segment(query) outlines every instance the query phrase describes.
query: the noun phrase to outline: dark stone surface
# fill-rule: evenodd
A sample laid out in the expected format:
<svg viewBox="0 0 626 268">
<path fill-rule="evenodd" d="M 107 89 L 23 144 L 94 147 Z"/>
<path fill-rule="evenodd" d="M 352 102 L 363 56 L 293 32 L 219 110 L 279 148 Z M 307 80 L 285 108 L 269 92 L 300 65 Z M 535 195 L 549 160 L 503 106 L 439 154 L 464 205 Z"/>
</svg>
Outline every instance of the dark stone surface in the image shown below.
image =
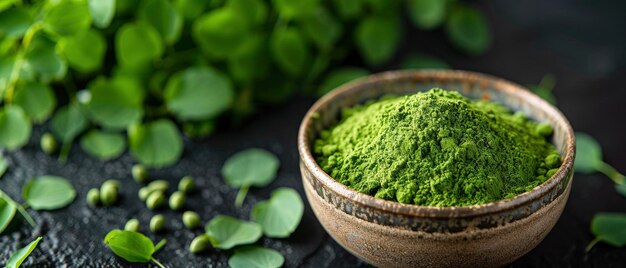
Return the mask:
<svg viewBox="0 0 626 268">
<path fill-rule="evenodd" d="M 439 56 L 456 68 L 474 70 L 497 75 L 522 84 L 537 83 L 545 73 L 553 73 L 557 79 L 556 93 L 560 108 L 570 120 L 575 129 L 590 133 L 602 143 L 606 161 L 622 171 L 626 171 L 626 141 L 623 134 L 626 130 L 626 92 L 624 88 L 626 73 L 626 21 L 622 18 L 626 4 L 615 1 L 539 1 L 500 0 L 482 3 L 481 7 L 487 12 L 495 34 L 493 50 L 478 58 L 468 58 L 452 50 L 440 31 L 410 34 L 403 47 L 403 52 L 419 51 Z M 132 265 L 116 258 L 102 243 L 103 236 L 112 228 L 122 228 L 128 218 L 137 217 L 142 223 L 142 230 L 154 239 L 168 238 L 168 245 L 155 256 L 170 267 L 225 267 L 229 252 L 212 250 L 200 255 L 189 254 L 186 249 L 192 238 L 202 230 L 187 231 L 180 222 L 181 213 L 162 210 L 167 219 L 167 231 L 160 235 L 151 235 L 146 226 L 153 213 L 145 208 L 136 195 L 139 185 L 129 177 L 133 161 L 127 154 L 114 161 L 100 162 L 87 156 L 75 145 L 67 164 L 63 165 L 40 151 L 36 143 L 44 129 L 38 128 L 28 146 L 18 152 L 4 152 L 12 167 L 0 182 L 0 188 L 20 201 L 20 190 L 29 177 L 46 174 L 59 175 L 70 179 L 79 192 L 77 200 L 67 208 L 52 212 L 31 212 L 38 224 L 33 230 L 25 224 L 18 226 L 17 231 L 0 237 L 0 265 L 6 260 L 12 251 L 40 235 L 45 236 L 38 248 L 27 261 L 28 267 L 140 267 L 148 265 Z M 241 128 L 223 129 L 213 137 L 200 141 L 186 141 L 185 155 L 176 166 L 151 172 L 152 177 L 166 179 L 174 183 L 185 174 L 195 176 L 201 189 L 189 197 L 188 207 L 199 212 L 204 222 L 221 213 L 247 219 L 252 205 L 257 201 L 267 198 L 272 189 L 282 186 L 293 187 L 303 195 L 297 162 L 296 133 L 302 116 L 314 100 L 306 98 L 298 98 L 284 106 L 261 112 Z M 600 244 L 586 255 L 583 249 L 592 238 L 589 230 L 589 223 L 594 214 L 601 211 L 626 212 L 626 199 L 616 193 L 611 182 L 602 175 L 585 176 L 577 174 L 574 179 L 572 192 L 564 213 L 553 230 L 538 247 L 511 266 L 518 267 L 626 267 L 626 250 Z M 286 267 L 362 267 L 367 265 L 349 254 L 328 237 L 307 206 L 302 223 L 290 239 L 261 239 L 260 244 L 279 250 L 286 258 Z M 277 180 L 268 187 L 251 191 L 242 209 L 235 209 L 233 203 L 236 192 L 222 182 L 219 171 L 225 159 L 233 153 L 249 147 L 262 147 L 280 156 L 282 166 Z M 86 190 L 101 184 L 106 178 L 118 178 L 124 182 L 121 201 L 115 207 L 91 209 L 84 202 Z"/>
</svg>

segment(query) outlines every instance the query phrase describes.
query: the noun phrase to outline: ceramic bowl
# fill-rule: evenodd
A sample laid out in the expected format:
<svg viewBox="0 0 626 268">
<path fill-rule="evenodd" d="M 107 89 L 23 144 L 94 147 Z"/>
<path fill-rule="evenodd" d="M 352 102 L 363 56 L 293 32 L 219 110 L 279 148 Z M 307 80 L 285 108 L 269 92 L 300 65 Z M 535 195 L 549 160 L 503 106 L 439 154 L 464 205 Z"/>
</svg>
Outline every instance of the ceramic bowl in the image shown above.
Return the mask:
<svg viewBox="0 0 626 268">
<path fill-rule="evenodd" d="M 393 71 L 370 76 L 342 86 L 329 93 L 316 102 L 305 116 L 299 129 L 298 142 L 302 180 L 307 198 L 317 218 L 329 234 L 342 246 L 354 255 L 371 264 L 381 267 L 494 267 L 506 265 L 526 254 L 540 243 L 553 227 L 562 213 L 570 192 L 575 154 L 575 143 L 572 129 L 568 121 L 560 111 L 520 85 L 492 76 L 466 71 Z M 555 175 L 530 191 L 508 199 L 490 203 L 463 207 L 435 207 L 412 205 L 381 199 L 357 192 L 336 181 L 321 169 L 312 153 L 312 145 L 320 132 L 337 122 L 342 108 L 351 106 L 389 94 L 409 94 L 427 90 L 435 87 L 457 91 L 466 96 L 475 99 L 486 99 L 500 103 L 515 111 L 522 111 L 531 119 L 542 122 L 549 122 L 554 128 L 553 143 L 562 156 L 562 164 Z"/>
</svg>

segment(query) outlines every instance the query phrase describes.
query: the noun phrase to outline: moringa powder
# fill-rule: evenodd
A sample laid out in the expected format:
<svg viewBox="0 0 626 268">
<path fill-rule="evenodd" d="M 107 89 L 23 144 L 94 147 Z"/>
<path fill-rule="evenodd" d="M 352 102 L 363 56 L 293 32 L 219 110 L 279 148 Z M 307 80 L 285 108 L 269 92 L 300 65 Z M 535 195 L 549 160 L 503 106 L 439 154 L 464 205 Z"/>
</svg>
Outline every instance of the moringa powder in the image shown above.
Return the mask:
<svg viewBox="0 0 626 268">
<path fill-rule="evenodd" d="M 433 89 L 429 91 L 407 96 L 389 97 L 343 110 L 342 119 L 336 126 L 322 132 L 320 138 L 315 141 L 314 149 L 319 165 L 334 179 L 360 192 L 377 197 L 402 203 L 432 206 L 466 206 L 486 203 L 508 198 L 527 191 L 538 185 L 555 173 L 561 162 L 560 156 L 546 138 L 552 135 L 552 128 L 546 124 L 538 124 L 529 120 L 521 113 L 511 114 L 508 109 L 494 102 L 469 100 L 456 92 Z"/>
</svg>

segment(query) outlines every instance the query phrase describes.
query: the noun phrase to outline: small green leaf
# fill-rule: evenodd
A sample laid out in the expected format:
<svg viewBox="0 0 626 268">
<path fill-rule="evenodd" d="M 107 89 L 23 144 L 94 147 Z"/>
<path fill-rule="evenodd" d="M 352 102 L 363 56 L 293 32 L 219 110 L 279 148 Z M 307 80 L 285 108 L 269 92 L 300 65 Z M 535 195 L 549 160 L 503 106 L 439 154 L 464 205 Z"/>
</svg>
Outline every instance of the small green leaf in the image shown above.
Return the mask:
<svg viewBox="0 0 626 268">
<path fill-rule="evenodd" d="M 246 185 L 250 186 L 263 187 L 269 184 L 275 179 L 280 163 L 277 157 L 268 151 L 261 149 L 253 148 L 239 152 L 227 159 L 222 169 L 222 174 L 227 184 L 231 185 L 233 187 L 241 187 Z"/>
<path fill-rule="evenodd" d="M 332 72 L 325 78 L 317 92 L 317 96 L 321 96 L 344 84 L 354 80 L 368 75 L 369 71 L 361 68 L 353 67 L 343 67 Z"/>
<path fill-rule="evenodd" d="M 115 0 L 89 0 L 89 13 L 91 14 L 91 18 L 93 18 L 93 24 L 97 27 L 103 29 L 109 26 L 115 15 Z"/>
<path fill-rule="evenodd" d="M 6 148 L 10 150 L 19 148 L 25 145 L 28 141 L 31 131 L 31 123 L 24 112 L 19 106 L 13 105 L 7 105 L 0 109 L 0 148 Z"/>
<path fill-rule="evenodd" d="M 22 83 L 18 83 L 14 98 L 14 103 L 20 106 L 32 121 L 40 123 L 48 119 L 52 113 L 57 104 L 55 95 L 51 88 L 47 85 L 35 82 L 24 82 Z"/>
<path fill-rule="evenodd" d="M 357 27 L 355 35 L 356 46 L 367 63 L 374 66 L 383 64 L 393 57 L 400 43 L 402 27 L 398 18 L 391 16 L 384 16 L 379 15 L 368 17 L 361 21 Z"/>
<path fill-rule="evenodd" d="M 404 59 L 401 65 L 401 68 L 406 69 L 450 69 L 450 66 L 446 63 L 439 59 L 428 55 L 422 54 L 411 54 Z"/>
<path fill-rule="evenodd" d="M 278 12 L 281 18 L 287 20 L 305 18 L 313 15 L 316 10 L 320 4 L 320 0 L 300 0 L 296 1 L 290 0 L 271 0 L 274 7 Z"/>
<path fill-rule="evenodd" d="M 167 84 L 164 96 L 168 109 L 176 115 L 180 120 L 198 120 L 209 119 L 215 117 L 227 109 L 231 104 L 234 98 L 234 91 L 231 83 L 228 77 L 211 68 L 205 67 L 191 67 L 172 76 Z"/>
<path fill-rule="evenodd" d="M 91 17 L 89 13 L 89 8 L 86 1 L 78 1 L 65 0 L 61 1 L 57 1 L 56 4 L 52 4 L 47 12 L 44 12 L 44 29 L 49 32 L 63 36 L 72 35 L 80 31 L 88 29 L 91 23 Z"/>
<path fill-rule="evenodd" d="M 224 249 L 230 249 L 235 246 L 255 243 L 262 235 L 262 231 L 260 226 L 257 223 L 244 221 L 228 216 L 222 215 L 218 215 L 211 220 L 206 226 L 206 232 L 212 245 L 217 248 Z"/>
<path fill-rule="evenodd" d="M 458 6 L 453 8 L 446 22 L 446 32 L 451 42 L 459 49 L 471 55 L 476 55 L 484 53 L 489 48 L 492 37 L 485 18 L 479 11 L 473 8 L 465 6 Z"/>
<path fill-rule="evenodd" d="M 205 8 L 209 2 L 205 0 L 174 0 L 174 5 L 179 12 L 187 19 L 192 20 L 196 18 L 203 13 Z"/>
<path fill-rule="evenodd" d="M 163 45 L 159 33 L 151 26 L 146 23 L 128 23 L 124 25 L 116 32 L 115 45 L 117 59 L 121 64 L 135 66 L 147 63 L 161 56 L 163 52 Z"/>
<path fill-rule="evenodd" d="M 302 21 L 302 26 L 303 32 L 307 34 L 310 39 L 323 51 L 330 51 L 341 36 L 343 32 L 343 25 L 329 12 L 325 9 L 319 7 L 312 16 L 308 17 Z"/>
<path fill-rule="evenodd" d="M 67 179 L 55 176 L 42 176 L 30 180 L 24 187 L 22 194 L 25 201 L 30 207 L 36 210 L 56 210 L 67 206 L 75 199 L 76 195 L 74 188 Z"/>
<path fill-rule="evenodd" d="M 114 133 L 103 132 L 101 131 L 93 130 L 82 137 L 81 142 L 81 147 L 89 154 L 102 160 L 108 160 L 116 158 L 121 155 L 124 151 L 126 147 L 126 141 L 122 134 Z"/>
<path fill-rule="evenodd" d="M 13 219 L 15 215 L 17 210 L 16 205 L 12 202 L 5 200 L 3 195 L 0 194 L 0 235 L 7 228 Z"/>
<path fill-rule="evenodd" d="M 406 3 L 408 4 L 408 9 L 411 20 L 416 27 L 422 29 L 432 29 L 442 24 L 446 16 L 446 8 L 449 0 L 410 0 Z"/>
<path fill-rule="evenodd" d="M 64 39 L 63 52 L 70 66 L 81 72 L 90 72 L 99 69 L 102 65 L 106 50 L 106 40 L 100 32 L 95 30 L 88 30 Z"/>
<path fill-rule="evenodd" d="M 48 38 L 40 34 L 35 37 L 29 47 L 25 56 L 25 68 L 32 72 L 40 75 L 42 80 L 46 81 L 63 78 L 67 72 L 67 65 L 64 59 L 56 52 L 56 43 Z"/>
<path fill-rule="evenodd" d="M 602 153 L 601 148 L 598 142 L 591 136 L 587 134 L 579 132 L 575 132 L 576 142 L 576 156 L 574 165 L 575 171 L 587 174 L 589 174 L 597 171 L 602 164 Z"/>
<path fill-rule="evenodd" d="M 161 119 L 156 121 L 142 125 L 134 125 L 130 127 L 128 133 L 130 150 L 131 154 L 143 164 L 148 166 L 159 167 L 174 164 L 180 157 L 182 153 L 183 147 L 181 136 L 176 126 L 169 119 Z"/>
<path fill-rule="evenodd" d="M 138 13 L 139 18 L 149 23 L 156 29 L 167 44 L 173 44 L 179 39 L 182 31 L 183 22 L 182 17 L 174 7 L 170 1 L 166 0 L 144 0 L 140 5 Z"/>
<path fill-rule="evenodd" d="M 193 23 L 192 36 L 195 41 L 200 47 L 204 53 L 213 58 L 218 59 L 223 59 L 232 54 L 240 50 L 249 35 L 249 24 L 239 16 L 235 9 L 227 7 L 223 7 L 209 12 L 199 18 Z"/>
<path fill-rule="evenodd" d="M 30 13 L 25 8 L 19 7 L 15 7 L 2 11 L 0 14 L 0 35 L 3 35 L 7 37 L 19 37 L 23 35 L 32 23 L 32 19 Z"/>
<path fill-rule="evenodd" d="M 69 143 L 74 140 L 74 138 L 85 130 L 87 126 L 87 120 L 79 109 L 79 108 L 74 105 L 68 105 L 58 110 L 52 119 L 51 124 L 51 129 L 55 136 L 64 143 Z"/>
<path fill-rule="evenodd" d="M 8 169 L 9 167 L 8 163 L 5 158 L 1 153 L 0 156 L 0 179 L 2 179 L 2 178 Z M 1 230 L 0 232 L 1 234 Z"/>
<path fill-rule="evenodd" d="M 141 233 L 130 231 L 124 231 L 115 229 L 109 232 L 104 239 L 104 243 L 118 256 L 129 262 L 139 262 L 143 263 L 150 262 L 155 251 L 155 247 L 152 241 Z"/>
<path fill-rule="evenodd" d="M 235 250 L 235 254 L 230 257 L 228 263 L 231 268 L 276 268 L 281 267 L 284 263 L 284 258 L 278 251 L 261 247 L 255 246 L 247 246 L 242 248 Z"/>
<path fill-rule="evenodd" d="M 336 1 L 331 1 L 334 5 L 335 9 L 339 15 L 343 19 L 351 19 L 358 18 L 362 13 L 365 9 L 365 2 L 362 0 L 334 0 Z"/>
<path fill-rule="evenodd" d="M 131 78 L 121 76 L 117 76 L 109 80 L 97 80 L 93 83 L 89 85 L 89 91 L 91 94 L 91 99 L 86 105 L 90 118 L 104 127 L 110 129 L 123 129 L 141 120 L 143 116 L 143 102 L 145 93 L 140 84 L 135 80 Z"/>
<path fill-rule="evenodd" d="M 599 213 L 594 216 L 591 225 L 591 229 L 592 233 L 596 236 L 596 240 L 604 242 L 612 246 L 617 247 L 622 247 L 626 245 L 626 214 L 622 213 Z"/>
<path fill-rule="evenodd" d="M 290 76 L 297 77 L 303 75 L 306 70 L 308 70 L 312 57 L 305 40 L 298 30 L 292 27 L 282 30 L 275 31 L 271 37 L 270 42 L 270 48 L 274 60 L 281 69 Z"/>
<path fill-rule="evenodd" d="M 23 248 L 22 248 L 18 250 L 9 258 L 5 267 L 8 268 L 18 268 L 32 252 L 36 247 L 42 238 L 43 237 L 38 237 L 37 239 L 33 241 Z"/>
<path fill-rule="evenodd" d="M 301 220 L 304 209 L 304 205 L 299 193 L 290 188 L 280 188 L 273 191 L 269 200 L 258 202 L 254 207 L 251 213 L 251 216 L 253 220 L 261 225 L 264 233 L 267 237 L 278 238 L 283 238 L 288 237 L 295 231 Z"/>
</svg>

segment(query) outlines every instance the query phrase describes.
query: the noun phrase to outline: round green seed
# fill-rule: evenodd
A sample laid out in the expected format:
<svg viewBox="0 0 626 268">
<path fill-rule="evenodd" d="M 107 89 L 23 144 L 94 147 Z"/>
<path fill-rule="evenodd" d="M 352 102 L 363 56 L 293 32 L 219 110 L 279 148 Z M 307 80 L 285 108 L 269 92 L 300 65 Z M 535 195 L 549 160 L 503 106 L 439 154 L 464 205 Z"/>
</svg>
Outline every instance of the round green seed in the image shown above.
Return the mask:
<svg viewBox="0 0 626 268">
<path fill-rule="evenodd" d="M 54 153 L 57 149 L 58 148 L 58 144 L 56 140 L 52 134 L 50 133 L 44 133 L 41 138 L 40 142 L 40 146 L 43 152 L 47 153 L 45 154 L 50 154 Z"/>
<path fill-rule="evenodd" d="M 169 188 L 169 182 L 164 180 L 155 180 L 148 184 L 147 187 L 151 190 L 155 191 L 159 191 L 166 192 Z"/>
<path fill-rule="evenodd" d="M 172 194 L 169 199 L 169 205 L 172 210 L 180 210 L 185 205 L 186 199 L 184 192 L 178 191 Z"/>
<path fill-rule="evenodd" d="M 124 230 L 129 231 L 137 232 L 139 231 L 140 223 L 138 219 L 134 218 L 129 220 L 128 220 L 126 224 L 125 225 Z"/>
<path fill-rule="evenodd" d="M 113 179 L 109 179 L 102 183 L 101 189 L 108 187 L 110 187 L 115 188 L 116 192 L 120 187 L 121 185 L 120 181 Z"/>
<path fill-rule="evenodd" d="M 178 190 L 183 192 L 185 193 L 189 193 L 193 191 L 195 187 L 195 184 L 193 178 L 190 176 L 184 176 L 180 181 L 178 185 Z"/>
<path fill-rule="evenodd" d="M 97 206 L 99 204 L 100 200 L 100 193 L 99 189 L 95 188 L 93 188 L 89 190 L 86 197 L 87 203 L 89 205 L 93 207 Z"/>
<path fill-rule="evenodd" d="M 143 165 L 137 164 L 132 167 L 132 171 L 131 171 L 133 179 L 137 182 L 140 183 L 146 182 L 148 179 L 148 173 L 146 169 Z"/>
<path fill-rule="evenodd" d="M 103 205 L 108 206 L 112 205 L 117 201 L 118 195 L 117 188 L 103 185 L 100 190 L 100 200 Z"/>
<path fill-rule="evenodd" d="M 188 229 L 192 229 L 197 228 L 200 224 L 200 219 L 199 215 L 195 212 L 191 211 L 187 211 L 185 212 L 184 212 L 182 217 L 183 221 L 183 223 Z"/>
<path fill-rule="evenodd" d="M 150 230 L 155 233 L 160 231 L 164 228 L 165 224 L 165 219 L 163 215 L 161 214 L 157 214 L 151 218 L 150 225 Z"/>
<path fill-rule="evenodd" d="M 210 242 L 207 236 L 205 235 L 200 235 L 192 240 L 191 245 L 190 243 L 189 251 L 193 253 L 198 253 L 204 251 L 208 246 Z"/>
<path fill-rule="evenodd" d="M 150 193 L 147 199 L 146 200 L 146 204 L 148 208 L 152 210 L 160 208 L 164 203 L 165 201 L 165 196 L 163 192 L 161 191 L 155 191 L 151 193 Z"/>
<path fill-rule="evenodd" d="M 143 187 L 139 189 L 138 195 L 141 201 L 146 201 L 147 197 L 152 193 L 152 189 L 151 191 L 148 187 Z"/>
</svg>

